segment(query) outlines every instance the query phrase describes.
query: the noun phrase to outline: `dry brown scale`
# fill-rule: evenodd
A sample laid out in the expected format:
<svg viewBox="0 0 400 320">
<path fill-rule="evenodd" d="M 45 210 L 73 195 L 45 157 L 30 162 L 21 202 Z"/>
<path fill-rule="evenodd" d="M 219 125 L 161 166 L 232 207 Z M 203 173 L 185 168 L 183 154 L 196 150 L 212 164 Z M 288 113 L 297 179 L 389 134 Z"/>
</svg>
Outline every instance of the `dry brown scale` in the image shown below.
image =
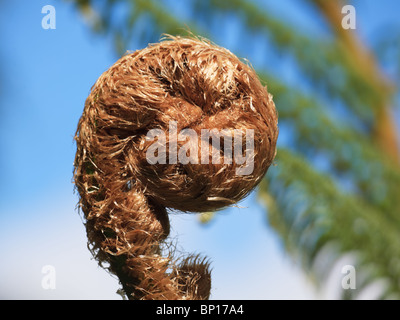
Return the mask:
<svg viewBox="0 0 400 320">
<path fill-rule="evenodd" d="M 206 41 L 192 38 L 169 37 L 162 41 L 122 57 L 97 80 L 89 95 L 75 136 L 77 147 L 75 162 L 74 180 L 80 196 L 79 204 L 84 215 L 90 249 L 103 267 L 107 268 L 119 278 L 124 290 L 130 299 L 209 299 L 211 285 L 211 277 L 207 261 L 197 256 L 190 256 L 176 260 L 172 253 L 163 258 L 161 249 L 169 233 L 169 221 L 167 209 L 185 212 L 204 212 L 220 209 L 233 204 L 242 199 L 259 183 L 274 159 L 278 134 L 276 109 L 271 96 L 260 82 L 254 70 L 227 50 Z M 212 163 L 206 164 L 180 163 L 150 164 L 145 154 L 153 142 L 145 138 L 150 129 L 160 129 L 167 133 L 172 120 L 176 122 L 178 131 L 188 128 L 193 129 L 200 137 L 201 129 L 234 130 L 254 129 L 254 168 L 249 175 L 238 175 L 235 170 L 243 164 Z M 167 136 L 167 150 L 171 147 Z M 185 143 L 178 141 L 178 147 Z"/>
</svg>

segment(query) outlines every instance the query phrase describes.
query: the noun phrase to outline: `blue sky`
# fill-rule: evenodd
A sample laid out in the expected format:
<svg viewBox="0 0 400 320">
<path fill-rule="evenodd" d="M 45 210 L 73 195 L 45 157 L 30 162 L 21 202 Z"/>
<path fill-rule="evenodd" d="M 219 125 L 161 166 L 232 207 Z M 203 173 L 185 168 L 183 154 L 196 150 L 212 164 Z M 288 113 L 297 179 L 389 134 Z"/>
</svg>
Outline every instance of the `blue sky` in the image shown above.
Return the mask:
<svg viewBox="0 0 400 320">
<path fill-rule="evenodd" d="M 0 299 L 121 299 L 115 292 L 119 288 L 117 280 L 97 266 L 86 247 L 86 234 L 76 207 L 77 197 L 73 192 L 72 173 L 75 148 L 73 138 L 85 99 L 95 81 L 117 58 L 110 39 L 93 35 L 74 7 L 68 2 L 46 0 L 24 1 L 0 2 L 0 116 L 0 215 L 2 259 L 0 265 Z M 200 252 L 211 258 L 213 269 L 213 299 L 311 299 L 330 296 L 332 292 L 317 294 L 296 263 L 282 251 L 280 241 L 268 226 L 264 210 L 254 200 L 254 194 L 239 205 L 245 208 L 231 208 L 220 214 L 207 226 L 199 225 L 196 215 L 175 215 L 171 216 L 172 236 L 177 242 L 179 248 L 186 252 Z M 362 27 L 362 37 L 371 42 L 379 26 L 398 19 L 399 3 L 395 1 L 376 1 L 368 0 L 357 6 L 358 22 Z M 315 22 L 309 22 L 294 1 L 287 0 L 278 5 L 272 1 L 263 1 L 282 15 L 302 23 L 308 28 L 315 28 Z M 56 30 L 45 30 L 41 28 L 42 6 L 52 4 L 56 9 Z M 56 271 L 56 290 L 44 290 L 41 285 L 42 269 L 46 265 L 53 265 Z M 229 46 L 228 39 L 220 45 Z"/>
</svg>

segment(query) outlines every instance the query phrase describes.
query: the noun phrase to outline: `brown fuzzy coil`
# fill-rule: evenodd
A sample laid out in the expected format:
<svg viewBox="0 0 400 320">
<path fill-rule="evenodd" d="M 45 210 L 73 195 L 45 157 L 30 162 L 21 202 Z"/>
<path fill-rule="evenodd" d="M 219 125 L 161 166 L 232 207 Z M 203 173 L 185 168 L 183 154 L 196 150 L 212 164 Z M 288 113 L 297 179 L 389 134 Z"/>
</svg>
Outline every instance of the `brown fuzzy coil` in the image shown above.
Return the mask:
<svg viewBox="0 0 400 320">
<path fill-rule="evenodd" d="M 163 246 L 169 233 L 169 222 L 167 208 L 187 212 L 202 212 L 220 209 L 241 200 L 259 183 L 274 159 L 278 134 L 276 110 L 271 96 L 260 82 L 254 70 L 227 50 L 203 40 L 177 37 L 170 37 L 163 41 L 122 57 L 98 79 L 88 96 L 75 138 L 77 145 L 75 163 L 74 180 L 80 196 L 80 206 L 84 215 L 90 249 L 101 264 L 117 275 L 129 299 L 209 299 L 211 280 L 208 262 L 196 256 L 178 259 L 179 263 L 172 259 L 172 253 L 163 258 Z M 210 143 L 215 132 L 205 139 L 201 135 L 203 129 L 227 133 L 237 132 L 245 134 L 246 130 L 252 129 L 254 133 L 253 149 L 249 151 L 248 138 L 243 138 L 240 147 L 240 155 L 249 152 L 253 167 L 245 174 L 238 174 L 237 168 L 243 168 L 246 164 L 230 157 L 231 161 L 224 161 L 224 142 L 215 155 L 220 161 L 214 161 L 215 146 Z M 178 133 L 185 129 L 192 129 L 201 139 L 195 140 L 198 154 L 191 152 L 190 157 L 199 159 L 184 163 L 172 160 L 167 156 L 175 149 L 179 150 L 187 141 L 178 140 L 177 144 L 173 143 L 169 134 L 172 128 Z M 161 152 L 166 152 L 166 163 L 149 161 L 148 152 L 157 142 L 164 143 L 165 149 L 159 149 L 157 156 L 162 157 Z M 148 133 L 153 128 L 165 133 L 165 142 L 159 137 L 149 138 Z M 204 140 L 208 149 L 205 157 Z"/>
</svg>

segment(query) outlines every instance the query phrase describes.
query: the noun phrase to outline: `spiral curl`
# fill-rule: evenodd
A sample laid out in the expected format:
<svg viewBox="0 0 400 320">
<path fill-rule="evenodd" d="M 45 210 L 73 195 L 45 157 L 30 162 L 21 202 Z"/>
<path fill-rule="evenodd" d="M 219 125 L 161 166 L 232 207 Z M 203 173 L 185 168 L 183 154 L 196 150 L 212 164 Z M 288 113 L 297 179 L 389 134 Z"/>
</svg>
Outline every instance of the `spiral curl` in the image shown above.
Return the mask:
<svg viewBox="0 0 400 320">
<path fill-rule="evenodd" d="M 191 255 L 176 262 L 171 253 L 166 257 L 162 257 L 162 246 L 168 237 L 170 229 L 167 208 L 187 212 L 202 212 L 220 209 L 233 204 L 242 199 L 259 183 L 274 159 L 278 134 L 276 109 L 271 96 L 260 82 L 254 70 L 227 50 L 204 40 L 178 37 L 170 37 L 160 42 L 124 56 L 99 77 L 86 100 L 84 110 L 75 135 L 77 150 L 74 165 L 74 181 L 80 196 L 79 205 L 84 214 L 89 246 L 99 263 L 119 278 L 125 292 L 130 299 L 209 299 L 211 285 L 211 278 L 208 260 Z M 254 131 L 254 145 L 251 155 L 255 166 L 250 174 L 238 175 L 236 169 L 244 166 L 233 159 L 230 163 L 210 161 L 206 163 L 149 163 L 147 153 L 154 142 L 146 135 L 152 128 L 168 132 L 171 123 L 175 123 L 177 132 L 190 128 L 200 136 L 203 129 Z M 167 134 L 165 143 L 167 152 L 174 148 Z M 241 147 L 245 151 L 248 146 L 243 139 Z M 225 155 L 222 149 L 217 151 L 220 158 Z M 185 141 L 178 141 L 177 147 L 182 147 Z"/>
</svg>

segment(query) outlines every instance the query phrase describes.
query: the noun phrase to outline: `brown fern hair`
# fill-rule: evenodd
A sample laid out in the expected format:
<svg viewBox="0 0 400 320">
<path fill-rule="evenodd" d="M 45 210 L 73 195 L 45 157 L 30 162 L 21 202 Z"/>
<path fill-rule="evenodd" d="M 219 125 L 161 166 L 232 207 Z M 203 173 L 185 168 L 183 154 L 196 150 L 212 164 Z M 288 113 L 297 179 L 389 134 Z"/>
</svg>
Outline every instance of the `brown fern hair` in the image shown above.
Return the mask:
<svg viewBox="0 0 400 320">
<path fill-rule="evenodd" d="M 209 264 L 206 259 L 191 255 L 185 258 L 174 259 L 172 252 L 163 257 L 163 253 L 170 227 L 167 209 L 185 212 L 202 212 L 220 209 L 233 204 L 242 199 L 259 183 L 274 159 L 278 134 L 276 109 L 271 96 L 260 82 L 254 70 L 230 52 L 205 40 L 179 37 L 169 37 L 158 43 L 150 45 L 146 48 L 124 56 L 99 77 L 88 96 L 76 133 L 77 150 L 74 165 L 74 181 L 80 196 L 79 204 L 84 216 L 90 250 L 102 265 L 118 277 L 129 299 L 209 299 L 211 285 Z M 178 131 L 189 127 L 200 135 L 201 129 L 234 130 L 254 129 L 254 169 L 250 175 L 237 175 L 235 169 L 243 165 L 234 161 L 230 164 L 222 163 L 197 164 L 189 163 L 150 164 L 145 153 L 153 142 L 146 138 L 146 132 L 156 128 L 166 131 L 171 120 L 176 122 Z"/>
</svg>

